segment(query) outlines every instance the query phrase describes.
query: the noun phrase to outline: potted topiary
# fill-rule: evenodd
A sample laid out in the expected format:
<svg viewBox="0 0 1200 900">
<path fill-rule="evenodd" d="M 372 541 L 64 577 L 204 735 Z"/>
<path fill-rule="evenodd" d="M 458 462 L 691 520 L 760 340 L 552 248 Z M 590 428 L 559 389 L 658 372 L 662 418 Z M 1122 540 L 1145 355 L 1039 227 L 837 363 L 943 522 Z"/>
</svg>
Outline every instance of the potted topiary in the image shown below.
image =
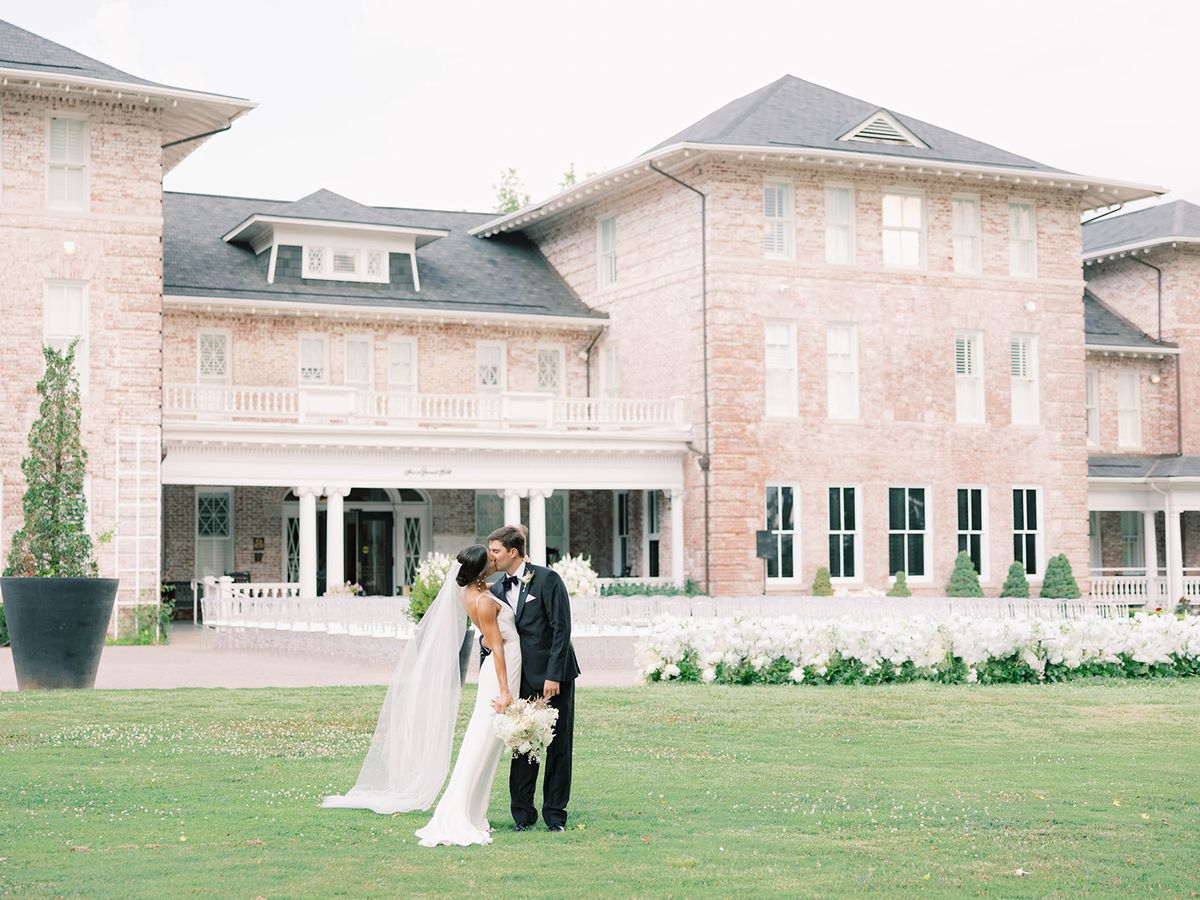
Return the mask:
<svg viewBox="0 0 1200 900">
<path fill-rule="evenodd" d="M 960 551 L 957 555 L 952 573 L 945 592 L 948 597 L 983 597 L 984 595 L 974 563 L 968 552 Z"/>
<path fill-rule="evenodd" d="M 78 380 L 73 371 L 75 343 L 65 353 L 44 346 L 45 372 L 36 389 L 41 398 L 39 413 L 29 432 L 29 456 L 20 464 L 28 486 L 23 499 L 23 525 L 13 536 L 6 569 L 0 584 L 19 689 L 56 688 L 91 688 L 94 683 L 117 591 L 118 579 L 98 578 L 92 540 L 87 531 L 84 482 L 88 457 L 80 438 L 81 404 Z"/>
</svg>

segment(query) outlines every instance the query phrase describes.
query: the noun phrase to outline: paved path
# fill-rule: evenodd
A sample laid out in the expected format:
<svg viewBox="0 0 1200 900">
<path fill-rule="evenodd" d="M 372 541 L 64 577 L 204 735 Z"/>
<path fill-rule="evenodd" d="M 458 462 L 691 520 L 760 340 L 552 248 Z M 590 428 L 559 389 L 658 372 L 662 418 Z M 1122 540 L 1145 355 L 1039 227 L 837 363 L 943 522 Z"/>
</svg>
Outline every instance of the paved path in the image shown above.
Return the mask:
<svg viewBox="0 0 1200 900">
<path fill-rule="evenodd" d="M 387 684 L 393 668 L 392 664 L 316 653 L 291 653 L 250 649 L 232 649 L 213 647 L 210 636 L 188 623 L 175 623 L 171 630 L 171 642 L 164 646 L 109 646 L 103 650 L 96 685 L 99 689 L 160 688 L 243 688 L 378 685 Z M 579 687 L 626 686 L 641 682 L 635 670 L 588 670 L 578 682 Z M 16 690 L 16 680 L 10 648 L 0 649 L 0 691 Z M 468 681 L 475 681 L 473 670 L 468 676 Z"/>
</svg>

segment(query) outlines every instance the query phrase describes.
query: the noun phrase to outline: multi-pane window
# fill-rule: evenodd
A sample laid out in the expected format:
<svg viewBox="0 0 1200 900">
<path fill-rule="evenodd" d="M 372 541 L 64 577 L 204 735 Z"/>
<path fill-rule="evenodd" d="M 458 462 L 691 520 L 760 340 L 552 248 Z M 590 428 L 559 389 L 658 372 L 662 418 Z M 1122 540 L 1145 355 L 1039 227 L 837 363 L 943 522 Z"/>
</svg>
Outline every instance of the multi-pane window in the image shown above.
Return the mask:
<svg viewBox="0 0 1200 900">
<path fill-rule="evenodd" d="M 1085 374 L 1085 394 L 1086 428 L 1087 441 L 1089 445 L 1095 445 L 1099 443 L 1100 436 L 1099 419 L 1099 375 L 1097 370 L 1089 368 Z"/>
<path fill-rule="evenodd" d="M 47 282 L 44 289 L 43 338 L 45 344 L 64 353 L 72 342 L 77 340 L 74 363 L 74 370 L 79 379 L 81 394 L 87 395 L 90 381 L 90 348 L 86 288 L 83 283 L 63 282 Z"/>
<path fill-rule="evenodd" d="M 646 545 L 645 573 L 647 577 L 658 577 L 660 573 L 660 539 L 661 535 L 660 514 L 660 492 L 651 490 L 644 493 Z"/>
<path fill-rule="evenodd" d="M 829 417 L 835 419 L 857 419 L 859 415 L 857 332 L 856 326 L 849 324 L 834 324 L 827 327 L 827 393 Z"/>
<path fill-rule="evenodd" d="M 959 333 L 955 338 L 956 419 L 961 423 L 980 423 L 984 421 L 984 388 L 982 358 L 982 341 L 980 333 Z"/>
<path fill-rule="evenodd" d="M 503 344 L 479 342 L 476 349 L 477 363 L 476 385 L 478 390 L 485 391 L 503 391 L 505 376 L 505 348 Z"/>
<path fill-rule="evenodd" d="M 569 521 L 568 492 L 557 490 L 545 500 L 546 565 L 552 564 L 569 553 Z"/>
<path fill-rule="evenodd" d="M 1117 373 L 1118 446 L 1125 448 L 1136 448 L 1142 446 L 1141 421 L 1141 388 L 1139 375 L 1136 370 L 1125 370 Z"/>
<path fill-rule="evenodd" d="M 855 241 L 854 192 L 852 187 L 831 185 L 825 187 L 825 234 L 826 262 L 833 264 L 853 264 L 855 255 Z"/>
<path fill-rule="evenodd" d="M 1035 488 L 1015 488 L 1013 492 L 1013 560 L 1023 564 L 1027 574 L 1033 575 L 1039 574 L 1040 515 L 1039 510 L 1039 491 Z"/>
<path fill-rule="evenodd" d="M 367 336 L 347 336 L 344 341 L 345 371 L 344 380 L 347 385 L 370 386 L 373 381 L 373 364 L 372 339 Z"/>
<path fill-rule="evenodd" d="M 1013 424 L 1037 424 L 1039 415 L 1037 364 L 1037 339 L 1031 335 L 1013 335 L 1010 340 L 1010 364 Z"/>
<path fill-rule="evenodd" d="M 982 488 L 958 488 L 957 493 L 957 540 L 958 552 L 968 552 L 977 573 L 983 575 L 984 529 L 984 500 Z"/>
<path fill-rule="evenodd" d="M 389 390 L 408 393 L 415 392 L 417 387 L 417 351 L 415 338 L 397 338 L 389 339 L 388 348 L 388 380 Z"/>
<path fill-rule="evenodd" d="M 796 521 L 798 517 L 798 489 L 791 485 L 767 485 L 765 489 L 765 529 L 772 534 L 771 554 L 766 558 L 768 579 L 778 581 L 795 579 L 800 571 L 799 544 L 796 532 Z"/>
<path fill-rule="evenodd" d="M 369 280 L 383 280 L 387 274 L 386 270 L 387 254 L 381 251 L 370 251 L 366 253 L 366 274 Z"/>
<path fill-rule="evenodd" d="M 630 530 L 629 491 L 615 491 L 614 496 L 613 521 L 613 539 L 614 577 L 625 577 L 631 574 L 629 546 Z"/>
<path fill-rule="evenodd" d="M 561 393 L 563 384 L 563 353 L 561 349 L 555 348 L 538 348 L 536 360 L 537 368 L 537 382 L 539 390 L 555 393 Z"/>
<path fill-rule="evenodd" d="M 316 335 L 300 337 L 300 383 L 305 384 L 327 384 L 328 366 L 327 339 L 323 336 Z"/>
<path fill-rule="evenodd" d="M 1100 512 L 1094 510 L 1089 512 L 1090 569 L 1093 576 L 1103 574 L 1103 548 Z"/>
<path fill-rule="evenodd" d="M 198 334 L 198 378 L 201 383 L 218 384 L 227 384 L 230 378 L 229 351 L 229 334 L 225 332 L 211 332 L 205 331 Z"/>
<path fill-rule="evenodd" d="M 479 491 L 475 495 L 475 541 L 481 543 L 486 543 L 488 535 L 504 524 L 504 504 L 503 497 L 496 492 Z"/>
<path fill-rule="evenodd" d="M 608 287 L 615 284 L 618 276 L 617 263 L 616 232 L 616 216 L 611 216 L 601 220 L 598 224 L 598 279 L 600 287 Z"/>
<path fill-rule="evenodd" d="M 763 247 L 765 255 L 772 258 L 791 258 L 795 230 L 791 198 L 791 188 L 787 182 L 769 181 L 764 183 L 763 204 L 764 228 Z"/>
<path fill-rule="evenodd" d="M 230 490 L 219 491 L 200 491 L 196 496 L 196 575 L 200 578 L 207 576 L 223 576 L 233 568 L 232 496 Z"/>
<path fill-rule="evenodd" d="M 904 571 L 908 577 L 925 577 L 926 571 L 927 533 L 926 492 L 924 488 L 890 487 L 889 493 L 889 575 L 893 576 L 899 571 Z"/>
<path fill-rule="evenodd" d="M 853 487 L 829 487 L 828 492 L 828 564 L 831 577 L 851 580 L 857 577 L 856 556 L 858 545 L 857 489 Z"/>
<path fill-rule="evenodd" d="M 1145 565 L 1145 559 L 1143 535 L 1144 518 L 1142 512 L 1132 511 L 1121 511 L 1120 516 L 1122 559 L 1122 566 L 1129 569 L 1141 570 Z"/>
<path fill-rule="evenodd" d="M 954 260 L 954 271 L 960 273 L 977 273 L 981 271 L 981 230 L 980 201 L 977 196 L 954 196 L 952 200 L 952 225 Z"/>
<path fill-rule="evenodd" d="M 1009 201 L 1009 236 L 1010 274 L 1015 276 L 1032 277 L 1036 275 L 1036 226 L 1034 206 L 1032 202 L 1022 201 Z"/>
<path fill-rule="evenodd" d="M 924 265 L 924 199 L 920 194 L 900 193 L 884 193 L 882 200 L 883 238 L 883 260 L 886 267 L 919 268 Z"/>
<path fill-rule="evenodd" d="M 617 344 L 609 343 L 603 347 L 601 355 L 600 377 L 601 381 L 601 393 L 604 398 L 613 399 L 619 397 L 620 389 L 619 357 Z"/>
<path fill-rule="evenodd" d="M 87 169 L 88 143 L 87 122 L 81 119 L 53 117 L 49 120 L 48 189 L 47 206 L 52 209 L 82 210 L 87 207 L 88 180 Z"/>
<path fill-rule="evenodd" d="M 783 321 L 768 321 L 765 325 L 765 385 L 766 413 L 770 415 L 791 416 L 797 413 L 797 360 L 795 323 Z"/>
</svg>

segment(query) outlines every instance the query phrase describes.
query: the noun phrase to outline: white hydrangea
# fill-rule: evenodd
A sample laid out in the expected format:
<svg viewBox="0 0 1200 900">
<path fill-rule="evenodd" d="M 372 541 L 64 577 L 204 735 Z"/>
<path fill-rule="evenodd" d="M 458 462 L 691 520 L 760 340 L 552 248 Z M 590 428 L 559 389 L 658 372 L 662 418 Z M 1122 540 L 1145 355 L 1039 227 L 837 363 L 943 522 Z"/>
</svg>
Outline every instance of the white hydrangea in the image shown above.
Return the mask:
<svg viewBox="0 0 1200 900">
<path fill-rule="evenodd" d="M 419 562 L 416 573 L 416 578 L 432 584 L 440 585 L 445 582 L 454 561 L 450 556 L 442 553 L 430 552 Z"/>
<path fill-rule="evenodd" d="M 550 566 L 562 579 L 569 595 L 573 598 L 599 596 L 600 590 L 598 576 L 591 564 L 590 557 L 568 555 L 561 558 Z"/>
</svg>

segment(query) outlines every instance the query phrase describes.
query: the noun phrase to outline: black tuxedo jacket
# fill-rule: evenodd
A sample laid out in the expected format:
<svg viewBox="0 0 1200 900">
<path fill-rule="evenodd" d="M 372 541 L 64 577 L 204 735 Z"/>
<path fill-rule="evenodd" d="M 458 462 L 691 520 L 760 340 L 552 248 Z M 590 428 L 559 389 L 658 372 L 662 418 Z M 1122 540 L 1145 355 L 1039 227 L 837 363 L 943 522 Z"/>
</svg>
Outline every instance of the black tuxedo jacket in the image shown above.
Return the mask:
<svg viewBox="0 0 1200 900">
<path fill-rule="evenodd" d="M 571 641 L 571 621 L 569 596 L 561 577 L 551 569 L 526 562 L 524 570 L 534 572 L 528 586 L 522 583 L 515 610 L 515 621 L 521 645 L 523 692 L 540 693 L 546 679 L 562 683 L 575 679 L 580 672 Z M 502 579 L 492 586 L 493 593 L 506 604 Z"/>
</svg>

